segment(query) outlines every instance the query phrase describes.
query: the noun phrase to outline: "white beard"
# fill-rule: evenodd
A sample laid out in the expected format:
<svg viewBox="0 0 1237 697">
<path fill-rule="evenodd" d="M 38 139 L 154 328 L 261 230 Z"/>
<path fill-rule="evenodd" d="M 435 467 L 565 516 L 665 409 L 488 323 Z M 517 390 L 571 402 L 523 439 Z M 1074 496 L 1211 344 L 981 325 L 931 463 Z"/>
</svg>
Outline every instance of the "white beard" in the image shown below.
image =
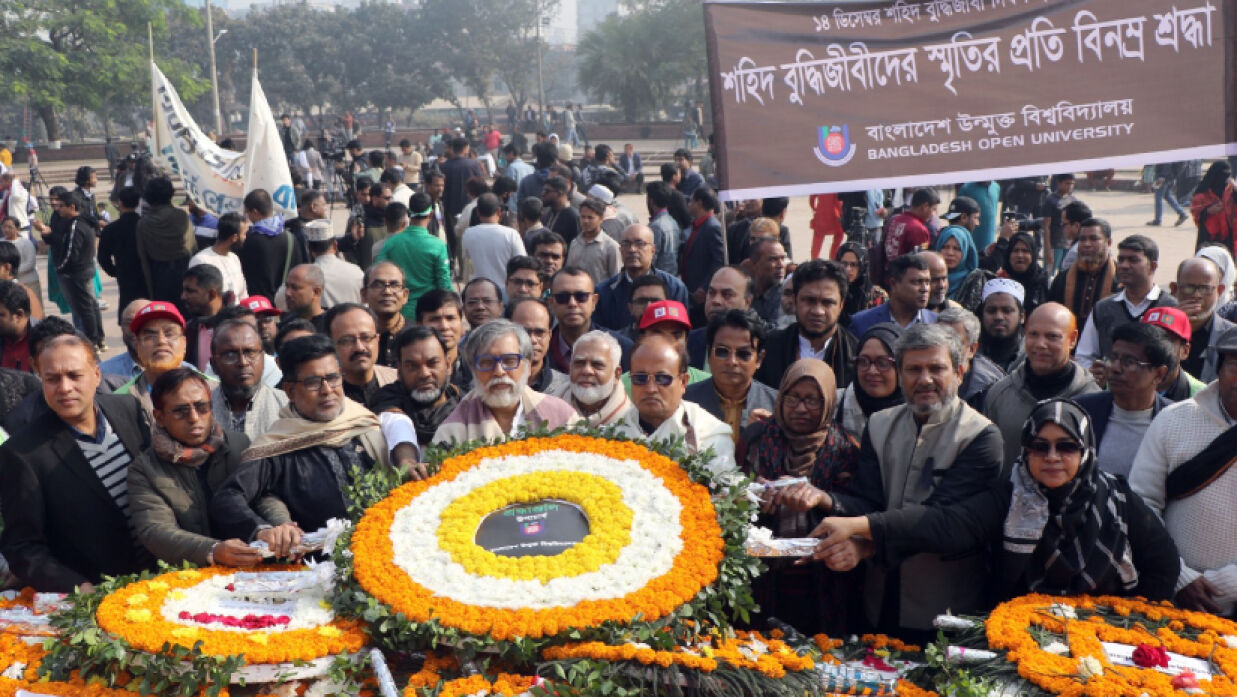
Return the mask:
<svg viewBox="0 0 1237 697">
<path fill-rule="evenodd" d="M 614 388 L 613 381 L 611 383 L 601 384 L 591 387 L 586 387 L 573 383 L 569 386 L 573 396 L 580 404 L 591 405 L 596 404 L 608 398 L 611 394 Z"/>
<path fill-rule="evenodd" d="M 499 377 L 495 378 L 481 388 L 482 401 L 488 406 L 495 409 L 505 409 L 516 405 L 519 401 L 527 384 L 527 376 L 523 376 L 519 382 L 507 377 Z M 495 392 L 494 388 L 501 385 L 509 385 L 512 389 L 506 392 Z"/>
</svg>

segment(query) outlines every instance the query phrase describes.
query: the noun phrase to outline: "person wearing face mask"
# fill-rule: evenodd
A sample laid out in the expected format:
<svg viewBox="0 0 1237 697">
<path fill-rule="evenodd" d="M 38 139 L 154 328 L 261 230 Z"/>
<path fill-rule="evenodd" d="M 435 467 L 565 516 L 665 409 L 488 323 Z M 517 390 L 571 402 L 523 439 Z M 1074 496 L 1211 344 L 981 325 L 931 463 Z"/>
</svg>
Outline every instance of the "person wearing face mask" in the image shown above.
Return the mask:
<svg viewBox="0 0 1237 697">
<path fill-rule="evenodd" d="M 870 328 L 860 339 L 854 367 L 855 375 L 853 382 L 839 389 L 838 398 L 837 419 L 846 430 L 857 438 L 863 434 L 869 419 L 875 413 L 904 403 L 905 399 L 901 391 L 895 366 L 893 349 L 904 330 L 894 323 L 881 323 Z"/>
<path fill-rule="evenodd" d="M 815 533 L 824 538 L 813 557 L 843 571 L 855 562 L 856 539 L 863 540 L 884 563 L 894 563 L 924 552 L 955 554 L 990 545 L 999 568 L 984 606 L 991 607 L 995 602 L 1024 594 L 1140 596 L 1158 601 L 1172 598 L 1179 571 L 1176 547 L 1159 519 L 1122 478 L 1102 471 L 1097 465 L 1095 437 L 1090 417 L 1076 402 L 1054 398 L 1038 403 L 1021 429 L 1020 452 L 1011 480 L 1002 480 L 977 495 L 946 506 L 909 505 L 897 510 L 850 518 L 828 518 Z"/>
</svg>

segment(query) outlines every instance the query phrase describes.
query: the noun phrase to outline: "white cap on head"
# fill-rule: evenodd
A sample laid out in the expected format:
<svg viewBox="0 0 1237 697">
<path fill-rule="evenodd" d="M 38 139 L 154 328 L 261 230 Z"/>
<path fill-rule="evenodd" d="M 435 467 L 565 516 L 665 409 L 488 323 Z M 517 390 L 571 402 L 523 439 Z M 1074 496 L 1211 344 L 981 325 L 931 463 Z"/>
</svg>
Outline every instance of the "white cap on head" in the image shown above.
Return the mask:
<svg viewBox="0 0 1237 697">
<path fill-rule="evenodd" d="M 613 205 L 615 197 L 613 192 L 607 187 L 600 184 L 593 184 L 587 192 L 589 196 L 594 197 L 602 201 L 608 205 Z"/>
<path fill-rule="evenodd" d="M 329 220 L 314 220 L 304 223 L 304 233 L 307 241 L 314 242 L 330 241 L 335 239 L 335 235 L 333 231 Z"/>
<path fill-rule="evenodd" d="M 995 293 L 1005 293 L 1014 297 L 1018 302 L 1020 306 L 1024 303 L 1025 294 L 1025 290 L 1022 284 L 1012 279 L 998 277 L 991 279 L 984 284 L 981 297 L 981 302 L 986 300 L 989 296 Z"/>
</svg>

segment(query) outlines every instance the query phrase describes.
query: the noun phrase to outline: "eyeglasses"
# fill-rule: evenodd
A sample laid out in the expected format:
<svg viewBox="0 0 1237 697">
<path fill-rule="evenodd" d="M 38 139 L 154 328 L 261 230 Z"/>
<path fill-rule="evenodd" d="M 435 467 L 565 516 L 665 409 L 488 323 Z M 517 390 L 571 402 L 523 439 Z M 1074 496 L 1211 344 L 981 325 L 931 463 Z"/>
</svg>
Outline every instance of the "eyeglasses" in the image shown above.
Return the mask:
<svg viewBox="0 0 1237 697">
<path fill-rule="evenodd" d="M 1081 444 L 1075 441 L 1069 440 L 1058 441 L 1054 443 L 1043 439 L 1035 439 L 1026 445 L 1027 451 L 1038 456 L 1047 456 L 1055 450 L 1056 453 L 1062 456 L 1076 455 L 1082 452 L 1083 448 Z"/>
<path fill-rule="evenodd" d="M 177 327 L 167 327 L 162 330 L 148 329 L 140 330 L 139 337 L 141 341 L 149 343 L 158 342 L 161 338 L 171 343 L 184 336 L 183 331 Z"/>
<path fill-rule="evenodd" d="M 494 371 L 497 366 L 501 365 L 504 371 L 513 371 L 519 368 L 524 357 L 518 353 L 508 353 L 499 355 L 487 354 L 481 354 L 476 357 L 474 361 L 475 367 L 480 371 L 486 373 Z"/>
<path fill-rule="evenodd" d="M 800 398 L 794 395 L 788 394 L 784 395 L 785 406 L 789 409 L 793 410 L 801 406 L 803 406 L 810 411 L 813 411 L 822 408 L 824 403 L 821 398 L 813 397 Z"/>
<path fill-rule="evenodd" d="M 1105 358 L 1105 362 L 1110 366 L 1118 366 L 1123 370 L 1132 370 L 1136 367 L 1147 369 L 1151 367 L 1151 362 L 1141 361 L 1127 354 L 1122 355 L 1112 355 Z"/>
<path fill-rule="evenodd" d="M 637 249 L 643 249 L 652 246 L 652 243 L 642 240 L 625 240 L 620 242 L 620 247 L 626 249 L 632 248 Z"/>
<path fill-rule="evenodd" d="M 215 354 L 215 358 L 223 365 L 236 365 L 243 361 L 250 364 L 256 364 L 263 354 L 262 350 L 246 349 L 244 350 L 230 350 Z"/>
<path fill-rule="evenodd" d="M 370 282 L 367 286 L 369 290 L 378 292 L 387 291 L 398 292 L 398 290 L 404 287 L 404 283 L 400 281 L 387 281 L 375 280 Z"/>
<path fill-rule="evenodd" d="M 1207 295 L 1214 291 L 1218 287 L 1215 285 L 1206 285 L 1180 284 L 1177 287 L 1178 294 L 1184 296 Z"/>
<path fill-rule="evenodd" d="M 209 401 L 200 401 L 187 404 L 179 405 L 172 408 L 168 411 L 175 419 L 183 421 L 188 420 L 194 411 L 199 416 L 205 416 L 211 413 L 211 405 Z"/>
<path fill-rule="evenodd" d="M 663 388 L 668 387 L 674 382 L 676 376 L 666 373 L 657 373 L 653 374 L 640 372 L 633 372 L 629 374 L 632 386 L 647 386 L 652 380 L 658 386 Z"/>
<path fill-rule="evenodd" d="M 885 356 L 878 357 L 874 359 L 866 356 L 860 356 L 854 359 L 854 363 L 857 370 L 863 372 L 875 367 L 882 372 L 892 370 L 896 367 L 896 363 L 893 358 Z"/>
<path fill-rule="evenodd" d="M 567 305 L 572 300 L 581 305 L 587 303 L 593 295 L 593 293 L 582 291 L 577 291 L 573 292 L 558 292 L 552 293 L 550 297 L 553 299 L 556 304 L 563 305 Z"/>
<path fill-rule="evenodd" d="M 358 344 L 365 345 L 369 344 L 379 337 L 373 333 L 364 333 L 356 336 L 346 335 L 341 337 L 334 342 L 337 347 L 345 347 Z"/>
<path fill-rule="evenodd" d="M 745 347 L 732 350 L 729 346 L 714 346 L 712 353 L 718 359 L 723 361 L 731 359 L 732 354 L 740 363 L 746 363 L 752 361 L 755 357 L 756 353 L 754 349 Z"/>
<path fill-rule="evenodd" d="M 342 383 L 342 375 L 339 373 L 333 373 L 323 376 L 312 376 L 296 380 L 284 379 L 285 383 L 293 384 L 300 383 L 306 391 L 315 392 L 319 392 L 326 386 L 333 389 L 339 387 Z"/>
</svg>

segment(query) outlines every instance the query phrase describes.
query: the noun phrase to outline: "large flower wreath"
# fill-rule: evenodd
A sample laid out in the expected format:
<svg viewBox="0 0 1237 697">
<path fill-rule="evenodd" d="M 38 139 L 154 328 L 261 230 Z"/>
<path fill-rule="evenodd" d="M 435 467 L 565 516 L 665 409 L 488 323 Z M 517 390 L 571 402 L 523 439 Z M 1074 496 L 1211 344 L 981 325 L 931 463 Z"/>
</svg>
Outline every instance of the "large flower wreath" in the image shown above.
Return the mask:
<svg viewBox="0 0 1237 697">
<path fill-rule="evenodd" d="M 1031 697 L 1058 695 L 1070 697 L 1164 697 L 1197 694 L 1237 697 L 1237 623 L 1209 614 L 1178 609 L 1168 604 L 1108 596 L 1068 598 L 1033 594 L 1006 601 L 981 621 L 962 618 L 938 618 L 938 625 L 951 632 L 947 647 L 955 662 L 965 663 L 958 671 L 988 681 L 990 687 Z M 914 674 L 915 682 L 949 693 L 956 676 L 930 670 Z M 965 659 L 966 650 L 995 651 L 976 662 Z M 1194 666 L 1205 666 L 1210 676 L 1190 670 Z M 907 692 L 925 694 L 909 685 Z"/>
<path fill-rule="evenodd" d="M 689 617 L 711 626 L 726 627 L 734 615 L 745 617 L 754 605 L 748 587 L 760 564 L 743 549 L 750 512 L 739 477 L 720 479 L 704 466 L 706 454 L 687 455 L 681 444 L 648 444 L 623 438 L 610 431 L 579 429 L 537 433 L 498 443 L 467 443 L 432 456 L 433 477 L 405 484 L 361 482 L 351 494 L 366 509 L 354 532 L 337 543 L 336 612 L 368 621 L 373 640 L 383 647 L 412 651 L 448 644 L 466 662 L 484 654 L 524 665 L 535 661 L 544 647 L 566 641 L 641 642 L 669 631 L 686 638 L 693 632 L 680 621 Z M 476 533 L 487 517 L 516 505 L 555 508 L 560 503 L 578 508 L 588 520 L 588 533 L 559 554 L 508 556 L 489 551 L 477 542 Z"/>
</svg>

